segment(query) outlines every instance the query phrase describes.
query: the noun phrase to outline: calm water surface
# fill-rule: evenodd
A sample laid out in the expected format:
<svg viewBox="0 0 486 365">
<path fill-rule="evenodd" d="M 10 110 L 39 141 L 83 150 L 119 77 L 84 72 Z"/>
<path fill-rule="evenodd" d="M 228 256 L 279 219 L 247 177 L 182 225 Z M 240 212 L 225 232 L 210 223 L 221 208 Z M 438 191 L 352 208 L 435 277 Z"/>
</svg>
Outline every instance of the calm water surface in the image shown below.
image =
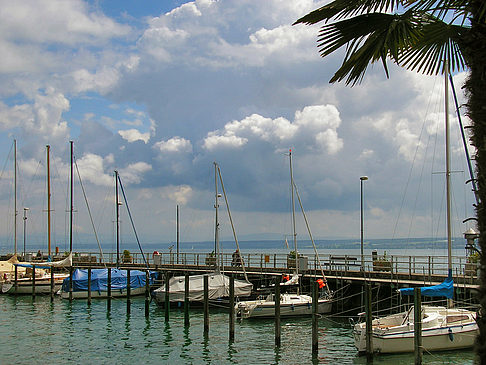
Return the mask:
<svg viewBox="0 0 486 365">
<path fill-rule="evenodd" d="M 90 308 L 84 300 L 75 301 L 71 304 L 67 301 L 56 298 L 53 304 L 47 297 L 37 297 L 34 301 L 29 296 L 16 298 L 3 295 L 0 299 L 0 346 L 2 350 L 0 364 L 112 364 L 119 363 L 142 364 L 168 363 L 175 364 L 366 364 L 366 359 L 357 355 L 351 335 L 351 329 L 347 320 L 321 319 L 319 325 L 319 356 L 313 360 L 311 352 L 311 319 L 282 320 L 282 345 L 279 349 L 274 346 L 274 324 L 272 320 L 236 322 L 235 327 L 235 342 L 228 342 L 228 314 L 222 311 L 210 312 L 210 334 L 206 339 L 203 334 L 203 311 L 191 310 L 190 327 L 184 328 L 183 310 L 172 310 L 169 323 L 165 323 L 164 310 L 151 303 L 149 320 L 144 317 L 144 298 L 132 298 L 131 316 L 126 315 L 126 300 L 113 300 L 111 313 L 107 314 L 105 300 L 94 300 Z M 474 355 L 472 351 L 425 354 L 424 364 L 473 364 Z M 373 364 L 413 364 L 413 355 L 376 356 Z"/>
</svg>

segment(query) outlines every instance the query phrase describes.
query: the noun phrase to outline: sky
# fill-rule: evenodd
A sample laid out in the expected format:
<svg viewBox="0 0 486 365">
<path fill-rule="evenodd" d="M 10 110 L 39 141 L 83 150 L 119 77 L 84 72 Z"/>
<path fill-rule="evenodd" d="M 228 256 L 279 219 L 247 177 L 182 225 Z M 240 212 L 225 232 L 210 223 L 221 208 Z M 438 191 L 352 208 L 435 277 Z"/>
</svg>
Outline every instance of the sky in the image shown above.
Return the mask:
<svg viewBox="0 0 486 365">
<path fill-rule="evenodd" d="M 291 25 L 299 18 L 327 2 L 310 0 L 198 0 L 194 1 L 70 0 L 0 0 L 0 81 L 0 159 L 2 166 L 0 181 L 0 250 L 10 250 L 14 243 L 14 165 L 13 140 L 17 140 L 17 246 L 22 246 L 24 227 L 29 244 L 45 245 L 47 234 L 46 144 L 50 146 L 52 246 L 66 247 L 68 227 L 70 150 L 72 140 L 76 164 L 74 182 L 74 242 L 95 241 L 94 230 L 103 245 L 114 245 L 114 170 L 119 171 L 127 200 L 121 206 L 121 232 L 124 242 L 136 241 L 125 206 L 129 207 L 140 241 L 167 245 L 176 240 L 176 209 L 179 205 L 180 240 L 184 242 L 214 240 L 215 161 L 219 165 L 238 239 L 283 239 L 291 234 L 290 148 L 292 152 L 293 175 L 314 239 L 360 239 L 360 211 L 363 207 L 365 238 L 443 237 L 444 175 L 444 103 L 442 78 L 422 75 L 391 65 L 388 80 L 380 63 L 370 67 L 362 83 L 353 87 L 328 82 L 342 61 L 342 50 L 324 59 L 319 56 L 317 45 L 319 26 Z M 454 234 L 459 237 L 469 227 L 460 221 L 474 214 L 464 155 L 454 112 L 451 107 L 454 199 Z M 232 233 L 223 196 L 219 201 L 221 237 L 230 240 Z M 297 198 L 297 237 L 308 239 Z M 463 72 L 453 75 L 461 104 L 465 101 L 460 87 L 467 75 Z M 361 186 L 360 176 L 370 177 Z"/>
</svg>

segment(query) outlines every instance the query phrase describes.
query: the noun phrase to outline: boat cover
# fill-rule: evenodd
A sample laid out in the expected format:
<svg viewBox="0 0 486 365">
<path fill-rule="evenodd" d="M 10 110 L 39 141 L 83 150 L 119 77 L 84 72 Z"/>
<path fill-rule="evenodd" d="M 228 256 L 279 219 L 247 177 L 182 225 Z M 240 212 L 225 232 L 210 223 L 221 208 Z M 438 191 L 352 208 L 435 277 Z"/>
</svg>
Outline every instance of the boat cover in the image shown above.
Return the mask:
<svg viewBox="0 0 486 365">
<path fill-rule="evenodd" d="M 72 266 L 72 253 L 70 253 L 65 259 L 58 261 L 51 262 L 29 263 L 15 263 L 14 265 L 21 267 L 30 268 L 34 266 L 37 268 L 49 269 L 53 267 L 68 267 Z"/>
<path fill-rule="evenodd" d="M 433 286 L 421 287 L 421 292 L 422 296 L 435 297 L 445 297 L 451 299 L 453 298 L 453 282 L 452 277 L 449 277 L 440 284 Z M 414 288 L 405 288 L 403 289 L 399 289 L 402 295 L 414 295 Z"/>
<path fill-rule="evenodd" d="M 209 299 L 215 299 L 229 296 L 229 286 L 230 278 L 227 276 L 217 272 L 208 274 L 208 285 L 209 289 L 208 296 Z M 189 278 L 189 301 L 204 301 L 204 275 L 191 275 Z M 169 281 L 169 294 L 171 302 L 184 301 L 185 295 L 185 276 L 174 276 Z M 234 279 L 234 296 L 248 296 L 251 294 L 252 284 L 246 281 Z M 162 287 L 155 290 L 155 295 L 165 295 L 165 286 Z"/>
<path fill-rule="evenodd" d="M 107 285 L 108 279 L 108 269 L 91 269 L 91 291 L 107 291 L 108 287 Z M 111 271 L 111 290 L 124 290 L 127 286 L 127 270 L 112 268 Z M 88 291 L 88 269 L 75 269 L 73 272 L 73 291 Z M 130 287 L 133 289 L 145 286 L 146 280 L 146 274 L 144 271 L 134 270 L 130 270 Z M 69 277 L 63 280 L 62 291 L 69 292 L 69 282 L 70 278 Z M 149 284 L 152 284 L 157 274 L 156 272 L 150 272 Z"/>
</svg>

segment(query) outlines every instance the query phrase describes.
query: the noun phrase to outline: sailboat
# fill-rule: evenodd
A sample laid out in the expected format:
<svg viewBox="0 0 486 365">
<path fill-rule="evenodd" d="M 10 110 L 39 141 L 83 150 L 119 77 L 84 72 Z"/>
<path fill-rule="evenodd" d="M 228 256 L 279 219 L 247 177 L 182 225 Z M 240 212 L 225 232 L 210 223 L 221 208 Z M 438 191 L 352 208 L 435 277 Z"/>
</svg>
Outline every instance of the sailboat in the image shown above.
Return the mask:
<svg viewBox="0 0 486 365">
<path fill-rule="evenodd" d="M 54 273 L 53 277 L 54 281 L 54 287 L 51 287 L 51 276 L 50 271 L 56 268 L 62 268 L 72 266 L 72 257 L 70 253 L 65 259 L 55 262 L 42 262 L 38 263 L 18 262 L 12 264 L 18 268 L 23 268 L 25 272 L 22 278 L 17 278 L 17 286 L 16 288 L 13 276 L 2 284 L 2 293 L 15 294 L 31 294 L 34 280 L 31 275 L 35 275 L 35 294 L 48 294 L 52 291 L 56 292 L 60 289 L 62 282 L 68 275 L 67 273 Z M 48 220 L 47 218 L 48 225 L 47 229 L 48 235 L 48 257 L 51 258 L 51 243 L 50 200 L 51 196 L 50 191 L 50 146 L 46 145 L 47 164 L 47 184 Z M 34 274 L 34 266 L 36 270 Z"/>
<path fill-rule="evenodd" d="M 275 316 L 275 295 L 272 293 L 265 297 L 261 297 L 255 300 L 243 301 L 238 302 L 235 306 L 236 315 L 241 318 L 266 318 Z M 300 294 L 298 289 L 297 293 L 282 293 L 280 296 L 280 315 L 285 317 L 296 316 L 312 315 L 312 298 L 310 295 Z M 294 243 L 295 263 L 295 271 L 290 280 L 284 283 L 280 283 L 280 285 L 286 285 L 299 284 L 299 256 L 297 246 L 295 216 L 295 211 L 294 190 L 296 193 L 296 187 L 293 179 L 292 160 L 292 151 L 289 149 L 290 167 L 291 193 L 292 215 L 292 226 Z M 325 289 L 325 293 L 318 298 L 317 311 L 320 314 L 330 313 L 332 308 L 331 294 L 327 285 L 322 280 L 321 282 Z M 325 279 L 324 273 L 321 267 L 322 276 Z M 302 208 L 299 195 L 298 197 Z"/>
<path fill-rule="evenodd" d="M 117 171 L 115 169 L 115 193 L 116 221 L 117 227 L 116 231 L 117 251 L 117 259 L 116 268 L 91 269 L 91 277 L 89 281 L 89 274 L 87 269 L 74 269 L 72 277 L 72 290 L 70 290 L 70 277 L 63 280 L 61 291 L 61 297 L 68 300 L 70 296 L 74 299 L 88 299 L 88 285 L 90 286 L 92 298 L 107 298 L 110 290 L 110 297 L 126 297 L 128 292 L 128 282 L 130 283 L 130 296 L 143 295 L 146 289 L 146 272 L 139 270 L 130 270 L 130 281 L 128 281 L 128 270 L 119 268 L 119 207 L 121 205 L 119 197 L 119 182 L 121 185 L 121 180 Z M 157 272 L 149 272 L 149 285 L 153 284 L 157 276 Z M 110 286 L 108 286 L 108 277 L 110 274 Z"/>
<path fill-rule="evenodd" d="M 446 187 L 447 221 L 448 261 L 448 276 L 444 282 L 438 285 L 420 288 L 422 296 L 435 297 L 448 297 L 448 308 L 441 306 L 422 306 L 421 310 L 422 330 L 422 347 L 427 351 L 449 350 L 469 348 L 473 347 L 479 331 L 476 321 L 476 313 L 467 309 L 452 308 L 453 289 L 452 270 L 452 248 L 451 215 L 450 170 L 450 154 L 448 106 L 448 72 L 445 72 L 445 119 L 446 151 Z M 372 352 L 385 353 L 414 352 L 414 310 L 413 305 L 408 311 L 379 318 L 372 320 Z M 354 343 L 360 353 L 366 351 L 366 323 L 362 322 L 354 325 L 353 331 Z M 413 288 L 399 289 L 402 295 L 412 295 Z"/>
<path fill-rule="evenodd" d="M 221 174 L 218 164 L 214 161 L 215 173 L 215 246 L 216 270 L 208 274 L 208 299 L 212 305 L 227 306 L 228 302 L 230 282 L 230 278 L 221 272 L 219 236 L 218 200 L 222 195 L 218 193 L 218 174 L 219 176 L 225 197 L 229 215 L 237 247 L 237 252 L 239 252 L 239 247 L 227 201 Z M 185 276 L 176 276 L 169 279 L 169 301 L 172 303 L 179 303 L 185 301 Z M 203 302 L 204 298 L 204 279 L 205 275 L 191 275 L 189 278 L 189 287 L 188 298 L 190 302 Z M 253 286 L 246 277 L 246 272 L 242 264 L 245 280 L 234 279 L 234 293 L 235 297 L 248 297 L 251 293 Z M 165 285 L 153 291 L 153 297 L 159 305 L 165 305 Z M 241 256 L 239 262 L 242 263 Z"/>
</svg>

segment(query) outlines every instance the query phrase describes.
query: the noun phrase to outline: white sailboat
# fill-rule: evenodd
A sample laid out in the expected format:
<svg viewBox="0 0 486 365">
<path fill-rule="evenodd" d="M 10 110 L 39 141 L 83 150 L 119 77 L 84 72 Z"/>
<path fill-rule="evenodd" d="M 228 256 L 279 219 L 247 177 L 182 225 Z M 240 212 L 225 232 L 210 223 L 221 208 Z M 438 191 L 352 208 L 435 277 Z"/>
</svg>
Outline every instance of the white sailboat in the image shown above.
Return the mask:
<svg viewBox="0 0 486 365">
<path fill-rule="evenodd" d="M 71 254 L 66 258 L 56 262 L 45 262 L 41 263 L 17 262 L 13 264 L 19 269 L 25 270 L 23 276 L 17 278 L 17 288 L 15 288 L 14 277 L 11 275 L 3 284 L 1 289 L 2 293 L 13 294 L 31 294 L 34 280 L 32 276 L 34 267 L 36 268 L 35 273 L 35 294 L 49 294 L 52 290 L 56 292 L 61 288 L 62 282 L 68 275 L 67 273 L 54 273 L 54 287 L 51 289 L 51 275 L 50 271 L 54 268 L 68 267 L 72 265 L 72 258 Z M 48 190 L 47 194 L 48 210 L 47 208 L 48 217 L 47 221 L 48 225 L 47 229 L 48 235 L 48 255 L 51 256 L 51 236 L 50 207 L 50 146 L 46 145 L 47 164 L 47 184 Z"/>
<path fill-rule="evenodd" d="M 240 252 L 238 243 L 227 201 L 221 174 L 218 164 L 214 161 L 215 173 L 215 246 L 216 270 L 208 274 L 208 298 L 211 304 L 221 306 L 227 306 L 228 302 L 230 283 L 230 278 L 221 272 L 222 262 L 220 262 L 219 228 L 218 209 L 219 207 L 218 200 L 222 195 L 218 193 L 218 174 L 220 179 L 228 210 L 228 214 L 230 219 L 237 247 L 237 252 Z M 172 303 L 179 303 L 185 301 L 185 276 L 176 276 L 169 279 L 169 301 Z M 204 275 L 191 275 L 189 278 L 189 287 L 188 298 L 190 302 L 197 302 L 202 303 L 204 299 Z M 245 278 L 245 280 L 234 279 L 234 297 L 248 297 L 251 293 L 253 285 L 248 281 L 243 262 L 240 255 L 240 260 Z M 152 296 L 159 305 L 165 305 L 165 286 L 162 286 L 152 292 Z"/>
<path fill-rule="evenodd" d="M 275 299 L 274 294 L 269 294 L 268 296 L 259 298 L 255 300 L 244 301 L 238 302 L 235 306 L 236 316 L 243 318 L 266 318 L 275 316 Z M 295 316 L 303 316 L 312 314 L 312 297 L 308 295 L 300 294 L 298 289 L 296 293 L 282 293 L 280 296 L 280 315 L 284 317 Z M 291 195 L 292 213 L 292 226 L 294 242 L 295 262 L 295 272 L 291 280 L 285 283 L 281 283 L 281 285 L 299 284 L 299 256 L 297 248 L 296 230 L 295 223 L 295 211 L 294 192 L 295 186 L 293 178 L 291 149 L 289 150 L 290 164 Z M 326 284 L 325 289 L 325 295 L 318 298 L 317 310 L 319 314 L 331 313 L 332 303 L 330 296 L 330 292 Z M 324 273 L 321 267 L 322 276 L 325 279 Z M 300 198 L 297 194 L 300 203 Z"/>
<path fill-rule="evenodd" d="M 453 287 L 452 276 L 452 244 L 451 221 L 450 168 L 448 101 L 448 76 L 446 71 L 445 76 L 445 104 L 446 168 L 447 222 L 448 252 L 448 278 L 441 284 L 434 286 L 421 288 L 421 296 L 440 297 L 448 297 L 448 307 L 438 306 L 422 306 L 421 310 L 422 322 L 422 347 L 427 351 L 449 350 L 469 348 L 473 347 L 476 338 L 479 333 L 475 312 L 463 309 L 452 308 Z M 372 351 L 382 353 L 414 352 L 414 310 L 413 305 L 408 311 L 379 318 L 372 320 Z M 366 322 L 354 324 L 353 333 L 355 346 L 359 352 L 366 352 Z M 401 294 L 409 295 L 412 289 L 400 289 Z"/>
</svg>

